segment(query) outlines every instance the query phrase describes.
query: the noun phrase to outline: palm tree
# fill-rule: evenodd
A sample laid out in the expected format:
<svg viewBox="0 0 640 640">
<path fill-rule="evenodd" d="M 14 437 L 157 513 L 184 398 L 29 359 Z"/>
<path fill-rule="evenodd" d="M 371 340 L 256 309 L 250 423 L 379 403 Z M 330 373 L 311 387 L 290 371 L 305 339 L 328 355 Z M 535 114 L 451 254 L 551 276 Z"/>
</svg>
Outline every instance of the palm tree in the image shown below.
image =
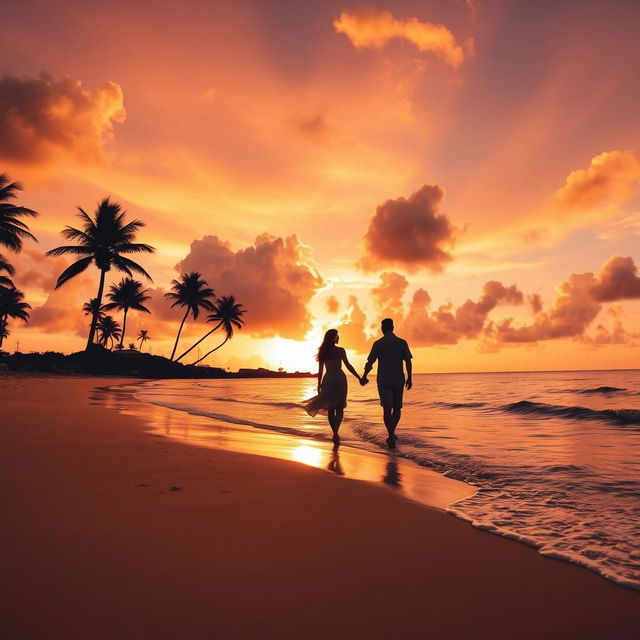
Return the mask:
<svg viewBox="0 0 640 640">
<path fill-rule="evenodd" d="M 140 343 L 140 351 L 142 351 L 143 346 L 146 341 L 150 339 L 150 337 L 148 334 L 148 330 L 141 329 L 139 332 L 137 339 Z"/>
<path fill-rule="evenodd" d="M 0 322 L 0 349 L 1 351 L 2 344 L 4 340 L 4 339 L 8 338 L 9 334 L 8 328 L 6 322 Z"/>
<path fill-rule="evenodd" d="M 17 318 L 27 323 L 29 316 L 28 310 L 32 308 L 28 303 L 24 302 L 24 293 L 12 286 L 13 287 L 0 287 L 0 326 L 4 327 L 0 335 L 0 348 L 3 341 L 8 335 L 8 318 Z"/>
<path fill-rule="evenodd" d="M 92 218 L 79 206 L 79 216 L 83 222 L 83 229 L 78 229 L 67 226 L 62 232 L 66 239 L 78 241 L 78 245 L 67 245 L 58 247 L 47 252 L 48 256 L 74 255 L 82 257 L 72 264 L 60 275 L 56 284 L 56 290 L 72 278 L 81 273 L 93 262 L 100 271 L 100 279 L 96 298 L 98 309 L 102 302 L 106 273 L 114 268 L 131 276 L 134 271 L 141 274 L 151 281 L 151 277 L 142 266 L 127 258 L 123 254 L 152 253 L 156 250 L 149 245 L 134 242 L 136 234 L 145 224 L 137 219 L 125 223 L 126 212 L 120 205 L 105 198 L 99 204 Z M 86 350 L 93 344 L 98 317 L 97 310 L 93 315 Z"/>
<path fill-rule="evenodd" d="M 100 322 L 97 327 L 100 337 L 100 342 L 106 349 L 108 341 L 110 341 L 110 349 L 113 348 L 114 341 L 120 339 L 121 331 L 120 325 L 112 316 L 106 315 Z"/>
<path fill-rule="evenodd" d="M 210 299 L 216 295 L 213 289 L 209 288 L 207 282 L 201 278 L 201 274 L 197 272 L 193 272 L 186 274 L 181 274 L 180 280 L 172 280 L 172 287 L 173 291 L 165 294 L 165 298 L 173 301 L 171 307 L 179 306 L 187 309 L 180 324 L 170 359 L 173 360 L 184 324 L 189 314 L 193 316 L 194 320 L 197 319 L 201 308 L 207 311 L 213 311 L 214 305 Z"/>
<path fill-rule="evenodd" d="M 208 321 L 219 321 L 219 326 L 223 326 L 225 333 L 225 338 L 223 342 L 193 363 L 194 365 L 199 363 L 224 345 L 227 341 L 233 337 L 234 328 L 241 329 L 245 322 L 241 317 L 246 311 L 241 304 L 235 302 L 234 296 L 223 296 L 217 300 L 213 313 L 208 317 Z"/>
<path fill-rule="evenodd" d="M 120 343 L 121 347 L 123 344 L 126 330 L 127 314 L 130 308 L 147 313 L 151 312 L 143 303 L 150 299 L 146 289 L 142 289 L 142 283 L 131 278 L 127 277 L 121 280 L 119 284 L 115 285 L 111 285 L 108 297 L 111 301 L 110 303 L 103 305 L 106 310 L 118 309 L 124 311 Z"/>
<path fill-rule="evenodd" d="M 4 173 L 0 175 L 0 244 L 8 247 L 11 251 L 18 252 L 22 249 L 23 240 L 28 238 L 37 241 L 35 237 L 29 231 L 28 227 L 20 218 L 28 216 L 33 217 L 38 216 L 37 212 L 25 207 L 15 205 L 11 201 L 15 199 L 17 195 L 17 191 L 21 191 L 23 188 L 19 182 L 10 182 L 8 175 Z"/>
<path fill-rule="evenodd" d="M 97 298 L 93 298 L 88 302 L 84 303 L 82 308 L 84 315 L 88 315 L 93 317 L 94 313 L 96 315 L 99 321 L 103 319 L 105 315 L 105 305 L 98 305 Z"/>
<path fill-rule="evenodd" d="M 15 271 L 14 267 L 12 266 L 2 254 L 0 254 L 0 272 L 4 271 L 10 275 L 14 275 Z M 0 287 L 12 287 L 14 286 L 13 282 L 10 278 L 6 276 L 0 275 Z"/>
<path fill-rule="evenodd" d="M 241 304 L 236 304 L 234 296 L 223 296 L 216 301 L 216 303 L 213 308 L 213 312 L 207 317 L 207 322 L 214 322 L 217 324 L 175 360 L 179 361 L 196 347 L 210 335 L 227 322 L 238 320 L 245 312 Z"/>
</svg>

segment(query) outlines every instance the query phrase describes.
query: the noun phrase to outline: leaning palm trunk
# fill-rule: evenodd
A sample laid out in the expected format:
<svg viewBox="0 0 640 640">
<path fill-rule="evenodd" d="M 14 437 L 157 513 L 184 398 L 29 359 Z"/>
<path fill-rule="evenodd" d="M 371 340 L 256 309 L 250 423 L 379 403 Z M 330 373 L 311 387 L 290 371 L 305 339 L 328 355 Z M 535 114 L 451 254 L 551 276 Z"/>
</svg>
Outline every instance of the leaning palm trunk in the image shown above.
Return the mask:
<svg viewBox="0 0 640 640">
<path fill-rule="evenodd" d="M 86 347 L 85 350 L 89 350 L 94 342 L 96 327 L 98 320 L 99 310 L 102 302 L 105 280 L 105 270 L 101 269 L 101 273 L 96 306 L 93 312 L 91 325 Z"/>
<path fill-rule="evenodd" d="M 172 352 L 170 359 L 171 360 L 173 360 L 176 352 L 180 336 L 185 322 L 188 316 L 189 312 L 189 308 L 187 308 L 187 310 L 180 324 L 175 343 Z"/>
<path fill-rule="evenodd" d="M 202 342 L 210 335 L 218 329 L 223 323 L 221 321 L 212 329 L 203 336 L 195 343 L 188 349 L 179 356 L 176 360 L 176 362 L 180 361 L 182 358 L 190 352 Z"/>
<path fill-rule="evenodd" d="M 219 345 L 213 349 L 211 350 L 202 357 L 193 363 L 191 364 L 196 365 L 201 362 L 214 352 L 218 350 L 220 348 L 229 340 L 231 336 L 227 336 L 223 342 Z"/>
<path fill-rule="evenodd" d="M 122 333 L 120 341 L 120 345 L 122 348 L 125 335 L 127 318 L 128 308 L 125 308 L 123 318 Z"/>
</svg>

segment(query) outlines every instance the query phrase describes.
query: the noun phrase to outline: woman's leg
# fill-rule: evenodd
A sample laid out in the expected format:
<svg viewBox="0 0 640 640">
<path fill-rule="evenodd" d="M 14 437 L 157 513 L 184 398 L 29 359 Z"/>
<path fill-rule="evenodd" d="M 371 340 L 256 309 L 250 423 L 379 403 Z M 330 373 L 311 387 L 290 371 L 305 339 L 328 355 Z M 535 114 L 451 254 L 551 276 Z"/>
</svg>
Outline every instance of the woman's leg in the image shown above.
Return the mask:
<svg viewBox="0 0 640 640">
<path fill-rule="evenodd" d="M 335 432 L 337 433 L 341 424 L 343 420 L 344 414 L 344 409 L 342 408 L 338 408 L 336 409 L 335 410 Z"/>
<path fill-rule="evenodd" d="M 339 439 L 338 431 L 342 417 L 338 418 L 338 412 L 343 411 L 339 409 L 329 409 L 328 412 L 329 421 L 333 434 L 333 440 L 335 444 Z"/>
</svg>

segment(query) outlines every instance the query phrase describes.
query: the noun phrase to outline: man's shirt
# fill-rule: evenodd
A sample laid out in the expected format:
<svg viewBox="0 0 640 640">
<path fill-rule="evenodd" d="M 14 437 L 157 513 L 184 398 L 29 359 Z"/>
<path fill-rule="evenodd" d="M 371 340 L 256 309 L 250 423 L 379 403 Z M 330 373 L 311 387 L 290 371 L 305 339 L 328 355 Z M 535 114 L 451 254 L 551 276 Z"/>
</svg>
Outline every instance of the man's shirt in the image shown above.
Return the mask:
<svg viewBox="0 0 640 640">
<path fill-rule="evenodd" d="M 372 365 L 376 360 L 378 361 L 377 380 L 377 385 L 403 385 L 405 381 L 403 362 L 412 358 L 407 342 L 394 334 L 390 333 L 375 341 L 368 357 L 367 362 Z"/>
</svg>

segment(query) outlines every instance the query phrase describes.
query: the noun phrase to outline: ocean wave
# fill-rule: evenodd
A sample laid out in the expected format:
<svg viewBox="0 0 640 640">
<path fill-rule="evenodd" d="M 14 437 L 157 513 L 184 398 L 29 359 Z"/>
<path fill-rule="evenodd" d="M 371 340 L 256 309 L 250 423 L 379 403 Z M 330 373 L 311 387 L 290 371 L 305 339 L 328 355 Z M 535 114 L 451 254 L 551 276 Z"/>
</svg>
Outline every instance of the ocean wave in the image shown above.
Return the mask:
<svg viewBox="0 0 640 640">
<path fill-rule="evenodd" d="M 440 407 L 450 409 L 473 408 L 479 408 L 487 406 L 487 403 L 483 402 L 452 402 L 436 401 L 428 404 L 432 406 Z"/>
<path fill-rule="evenodd" d="M 242 400 L 226 397 L 210 397 L 211 401 L 243 404 L 247 404 L 257 406 L 276 407 L 290 409 L 300 409 L 301 407 L 300 403 L 286 402 L 263 402 Z"/>
<path fill-rule="evenodd" d="M 585 395 L 596 395 L 600 394 L 605 395 L 610 395 L 619 393 L 623 393 L 629 391 L 625 388 L 622 388 L 610 386 L 599 386 L 599 387 L 583 389 L 566 389 L 554 391 L 556 393 L 573 393 Z"/>
<path fill-rule="evenodd" d="M 618 425 L 640 425 L 640 410 L 634 409 L 615 409 L 595 410 L 579 406 L 572 406 L 556 405 L 524 400 L 503 405 L 498 409 L 508 413 L 532 415 L 543 417 L 558 417 L 579 420 L 597 420 Z"/>
</svg>

